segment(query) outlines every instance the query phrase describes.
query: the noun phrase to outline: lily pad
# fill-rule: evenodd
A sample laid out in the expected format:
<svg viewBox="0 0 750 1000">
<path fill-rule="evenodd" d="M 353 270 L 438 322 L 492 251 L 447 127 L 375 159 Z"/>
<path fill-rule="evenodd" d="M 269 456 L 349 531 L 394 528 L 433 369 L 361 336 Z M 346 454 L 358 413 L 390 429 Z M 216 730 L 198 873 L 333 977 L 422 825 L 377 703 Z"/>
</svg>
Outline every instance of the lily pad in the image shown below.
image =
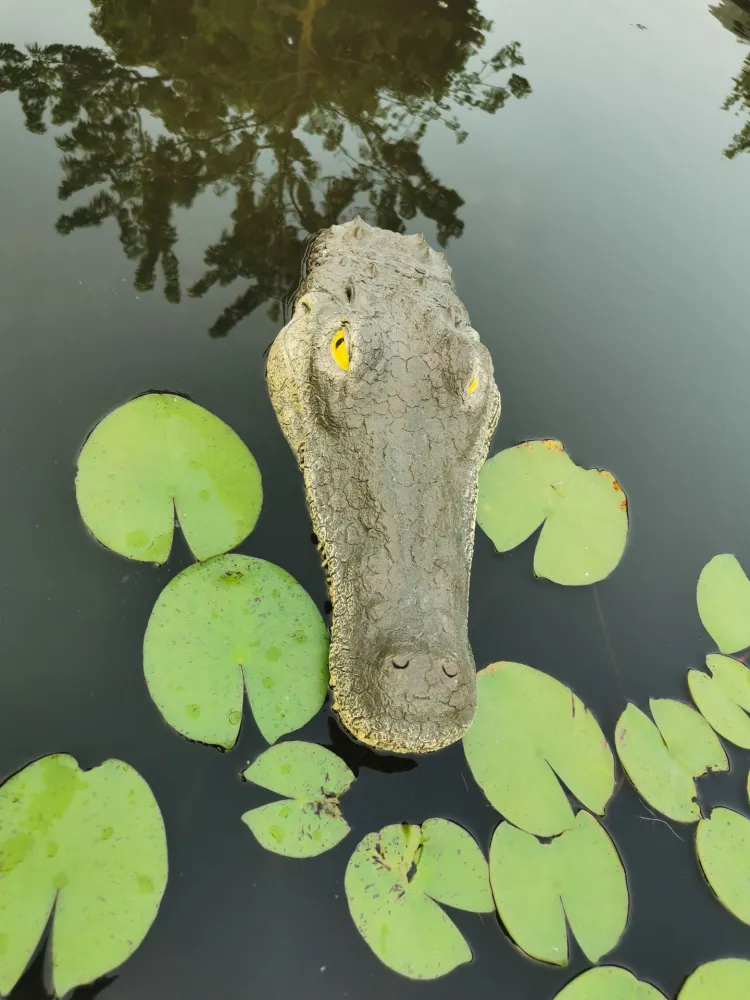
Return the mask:
<svg viewBox="0 0 750 1000">
<path fill-rule="evenodd" d="M 696 833 L 696 850 L 701 867 L 709 884 L 724 906 L 743 922 L 750 924 L 750 819 L 739 813 L 724 807 L 714 808 L 709 818 L 700 820 Z"/>
<path fill-rule="evenodd" d="M 534 574 L 564 585 L 586 585 L 602 580 L 615 568 L 624 551 L 628 530 L 627 500 L 619 484 L 609 472 L 596 469 L 586 470 L 574 464 L 558 440 L 527 441 L 490 458 L 480 471 L 477 522 L 500 552 L 508 551 L 525 541 L 540 525 L 544 525 L 534 554 Z"/>
<path fill-rule="evenodd" d="M 718 654 L 709 654 L 705 660 L 711 676 L 697 669 L 688 671 L 688 683 L 691 695 L 699 710 L 715 731 L 737 746 L 750 749 L 750 692 L 750 670 L 742 663 L 730 657 Z"/>
<path fill-rule="evenodd" d="M 464 751 L 473 776 L 493 806 L 512 823 L 526 831 L 541 836 L 557 835 L 574 823 L 574 814 L 559 777 L 582 804 L 602 816 L 615 784 L 613 756 L 601 729 L 591 713 L 570 689 L 545 673 L 519 663 L 501 662 L 489 665 L 477 674 L 477 709 L 474 722 L 463 740 Z"/>
<path fill-rule="evenodd" d="M 340 758 L 322 746 L 300 741 L 289 741 L 272 747 L 261 754 L 242 774 L 246 780 L 287 797 L 246 812 L 242 817 L 261 845 L 268 850 L 290 857 L 305 858 L 316 856 L 334 847 L 346 836 L 350 829 L 342 814 L 339 799 L 347 791 L 354 779 L 354 774 Z"/>
<path fill-rule="evenodd" d="M 704 718 L 690 706 L 672 699 L 651 699 L 650 707 L 657 725 L 633 704 L 629 704 L 617 722 L 615 744 L 627 775 L 642 797 L 658 811 L 679 822 L 694 822 L 701 818 L 701 813 L 696 797 L 695 779 L 705 773 L 729 770 L 729 762 L 719 739 Z"/>
<path fill-rule="evenodd" d="M 364 837 L 351 856 L 345 875 L 345 889 L 351 914 L 358 931 L 379 959 L 392 969 L 413 979 L 436 979 L 471 959 L 471 951 L 462 934 L 436 901 L 474 912 L 490 912 L 494 909 L 486 862 L 477 844 L 466 830 L 444 819 L 429 819 L 422 826 L 395 824 Z"/>
<path fill-rule="evenodd" d="M 268 743 L 301 727 L 321 709 L 328 686 L 328 637 L 323 619 L 306 591 L 283 569 L 265 560 L 238 555 L 228 555 L 191 566 L 176 576 L 160 594 L 149 620 L 144 641 L 144 672 L 151 695 L 167 722 L 187 738 L 229 749 L 236 743 L 242 715 L 243 681 L 256 723 Z"/>
<path fill-rule="evenodd" d="M 189 548 L 201 561 L 234 548 L 252 531 L 260 512 L 262 500 L 261 476 L 254 458 L 234 431 L 213 414 L 183 397 L 164 393 L 152 393 L 135 398 L 109 414 L 98 424 L 85 443 L 78 459 L 76 493 L 79 509 L 87 527 L 102 545 L 131 559 L 162 564 L 168 559 L 171 548 L 176 513 Z"/>
<path fill-rule="evenodd" d="M 699 967 L 688 977 L 678 995 L 677 1000 L 746 1000 L 750 995 L 750 961 L 736 958 L 726 958 L 707 963 Z"/>
<path fill-rule="evenodd" d="M 52 985 L 56 996 L 63 996 L 77 986 L 91 982 L 122 964 L 140 944 L 155 919 L 167 880 L 167 847 L 163 821 L 157 804 L 147 784 L 133 768 L 120 760 L 109 760 L 89 771 L 83 771 L 72 756 L 57 754 L 39 759 L 10 778 L 0 789 L 0 995 L 6 996 L 15 986 L 34 953 L 53 911 L 51 970 Z"/>
<path fill-rule="evenodd" d="M 604 966 L 586 970 L 570 982 L 556 995 L 555 1000 L 665 1000 L 663 993 L 652 985 L 639 980 L 628 970 L 615 966 Z"/>
<path fill-rule="evenodd" d="M 704 627 L 716 643 L 722 653 L 733 653 L 750 646 L 750 582 L 735 556 L 730 554 L 722 554 L 716 556 L 706 564 L 700 574 L 697 587 L 697 602 L 699 614 Z"/>
<path fill-rule="evenodd" d="M 580 810 L 573 826 L 547 844 L 504 821 L 497 827 L 492 839 L 489 863 L 492 889 L 499 915 L 508 932 L 521 949 L 535 959 L 563 966 L 569 961 L 566 919 L 583 952 L 594 963 L 617 944 L 627 923 L 629 900 L 625 872 L 617 851 L 604 828 L 586 811 Z"/>
</svg>

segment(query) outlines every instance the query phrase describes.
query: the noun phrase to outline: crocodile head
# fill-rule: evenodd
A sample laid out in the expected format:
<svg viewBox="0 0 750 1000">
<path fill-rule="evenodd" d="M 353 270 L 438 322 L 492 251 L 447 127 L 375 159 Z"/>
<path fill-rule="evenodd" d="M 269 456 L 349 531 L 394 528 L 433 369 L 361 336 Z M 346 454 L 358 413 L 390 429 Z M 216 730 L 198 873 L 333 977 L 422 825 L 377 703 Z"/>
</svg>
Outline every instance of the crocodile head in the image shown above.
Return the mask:
<svg viewBox="0 0 750 1000">
<path fill-rule="evenodd" d="M 375 748 L 398 752 L 427 752 L 460 740 L 473 719 L 476 698 L 475 669 L 467 632 L 469 576 L 473 550 L 478 476 L 501 408 L 491 360 L 454 289 L 449 266 L 420 236 L 407 237 L 369 226 L 359 219 L 324 231 L 311 244 L 293 316 L 274 341 L 266 367 L 269 390 L 281 427 L 301 466 L 314 530 L 323 554 L 333 609 L 329 668 L 335 708 L 349 733 Z"/>
</svg>

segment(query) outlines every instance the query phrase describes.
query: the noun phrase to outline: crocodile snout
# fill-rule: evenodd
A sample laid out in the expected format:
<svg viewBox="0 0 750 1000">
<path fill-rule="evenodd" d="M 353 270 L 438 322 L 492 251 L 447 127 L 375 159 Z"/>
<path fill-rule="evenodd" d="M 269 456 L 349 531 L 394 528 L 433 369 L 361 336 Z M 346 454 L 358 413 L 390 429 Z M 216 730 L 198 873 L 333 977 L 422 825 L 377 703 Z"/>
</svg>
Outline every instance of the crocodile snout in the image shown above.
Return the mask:
<svg viewBox="0 0 750 1000">
<path fill-rule="evenodd" d="M 359 663 L 359 670 L 350 674 L 355 680 L 347 689 L 347 696 L 338 706 L 344 724 L 360 739 L 370 743 L 373 731 L 378 733 L 378 746 L 393 752 L 412 752 L 416 744 L 422 749 L 437 750 L 461 738 L 471 723 L 475 709 L 475 665 L 468 643 L 463 643 L 454 636 L 434 635 L 423 642 L 378 643 L 362 636 L 346 652 Z M 373 647 L 382 651 L 372 658 Z"/>
</svg>

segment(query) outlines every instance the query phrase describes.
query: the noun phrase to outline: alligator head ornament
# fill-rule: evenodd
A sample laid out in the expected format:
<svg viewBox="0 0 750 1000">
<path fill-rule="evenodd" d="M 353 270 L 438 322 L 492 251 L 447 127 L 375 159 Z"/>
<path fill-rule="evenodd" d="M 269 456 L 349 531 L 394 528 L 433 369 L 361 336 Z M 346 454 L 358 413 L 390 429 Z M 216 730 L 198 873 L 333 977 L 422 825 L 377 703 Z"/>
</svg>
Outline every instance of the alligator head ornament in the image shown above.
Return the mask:
<svg viewBox="0 0 750 1000">
<path fill-rule="evenodd" d="M 358 219 L 320 232 L 311 243 L 292 318 L 273 341 L 266 372 L 273 408 L 303 472 L 307 501 L 326 570 L 333 611 L 329 668 L 335 708 L 346 730 L 365 743 L 383 750 L 414 753 L 437 750 L 460 739 L 472 722 L 476 701 L 475 667 L 467 630 L 469 579 L 473 552 L 478 479 L 500 411 L 500 396 L 494 380 L 492 362 L 455 291 L 449 266 L 420 236 L 405 236 L 371 226 Z"/>
</svg>

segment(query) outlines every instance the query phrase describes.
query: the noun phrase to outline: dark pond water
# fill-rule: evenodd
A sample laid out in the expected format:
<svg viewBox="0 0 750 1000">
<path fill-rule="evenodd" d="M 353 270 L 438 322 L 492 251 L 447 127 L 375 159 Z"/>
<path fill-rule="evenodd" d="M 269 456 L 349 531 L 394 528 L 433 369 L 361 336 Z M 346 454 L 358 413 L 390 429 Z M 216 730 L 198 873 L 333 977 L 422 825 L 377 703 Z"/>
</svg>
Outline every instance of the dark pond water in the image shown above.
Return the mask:
<svg viewBox="0 0 750 1000">
<path fill-rule="evenodd" d="M 750 132 L 750 6 L 735 0 L 610 1 L 493 0 L 220 0 L 4 0 L 0 6 L 0 222 L 2 550 L 0 772 L 5 776 L 47 752 L 67 751 L 89 767 L 110 756 L 125 759 L 147 777 L 166 818 L 172 874 L 159 916 L 146 941 L 112 981 L 75 994 L 110 1000 L 393 997 L 547 1000 L 587 964 L 578 950 L 565 971 L 525 959 L 490 917 L 452 913 L 476 953 L 474 962 L 433 985 L 410 984 L 379 964 L 352 927 L 343 892 L 343 868 L 356 840 L 386 823 L 443 815 L 467 826 L 486 848 L 497 818 L 471 780 L 459 746 L 394 772 L 338 735 L 335 748 L 360 770 L 347 804 L 353 835 L 314 861 L 295 862 L 263 852 L 238 818 L 261 797 L 237 777 L 263 743 L 247 713 L 237 748 L 227 755 L 184 741 L 163 723 L 142 681 L 140 641 L 159 589 L 189 560 L 183 546 L 160 571 L 128 563 L 97 547 L 81 527 L 72 490 L 75 456 L 88 430 L 108 409 L 150 387 L 183 391 L 230 423 L 251 447 L 263 472 L 266 500 L 259 525 L 240 551 L 274 560 L 298 578 L 323 608 L 326 596 L 295 462 L 277 426 L 265 389 L 263 352 L 281 326 L 283 297 L 295 286 L 307 234 L 361 210 L 368 220 L 444 243 L 460 293 L 493 356 L 505 407 L 492 450 L 535 436 L 559 436 L 580 465 L 611 468 L 629 492 L 633 520 L 629 548 L 619 570 L 595 590 L 559 588 L 532 580 L 529 544 L 501 559 L 480 532 L 472 577 L 470 630 L 478 665 L 505 658 L 533 664 L 573 686 L 610 734 L 626 700 L 687 696 L 686 673 L 711 647 L 695 612 L 695 579 L 711 555 L 732 550 L 750 567 L 750 452 L 746 409 L 750 363 Z M 655 821 L 626 783 L 605 819 L 625 861 L 633 900 L 629 929 L 610 957 L 674 995 L 685 975 L 701 962 L 726 955 L 750 956 L 748 930 L 723 909 L 699 876 L 690 829 Z M 741 805 L 748 758 L 736 752 L 731 774 L 708 782 L 705 803 Z M 42 996 L 38 963 L 17 987 L 16 997 Z M 300 735 L 328 744 L 329 718 L 321 714 Z"/>
</svg>

